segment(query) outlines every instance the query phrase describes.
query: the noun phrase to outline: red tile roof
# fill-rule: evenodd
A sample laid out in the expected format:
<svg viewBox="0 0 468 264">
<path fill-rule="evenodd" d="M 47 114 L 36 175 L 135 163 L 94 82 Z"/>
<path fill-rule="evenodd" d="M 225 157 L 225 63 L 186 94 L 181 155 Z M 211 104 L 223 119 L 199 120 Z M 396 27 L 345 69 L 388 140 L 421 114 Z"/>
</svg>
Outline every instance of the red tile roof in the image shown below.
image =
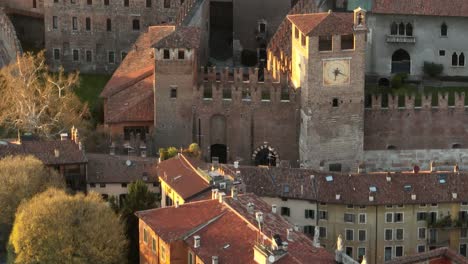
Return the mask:
<svg viewBox="0 0 468 264">
<path fill-rule="evenodd" d="M 374 0 L 372 12 L 376 13 L 385 14 L 397 14 L 418 15 L 441 16 L 456 16 L 461 17 L 468 16 L 468 1 L 464 0 L 410 0 Z"/>
<path fill-rule="evenodd" d="M 198 48 L 200 45 L 200 29 L 196 27 L 178 27 L 176 31 L 169 35 L 164 38 L 160 41 L 155 44 L 154 47 L 159 48 Z"/>
<path fill-rule="evenodd" d="M 425 252 L 412 255 L 396 258 L 385 263 L 388 264 L 411 264 L 424 263 L 431 260 L 442 258 L 452 261 L 449 263 L 458 264 L 464 264 L 468 263 L 468 260 L 463 256 L 459 254 L 455 251 L 447 247 L 443 247 Z"/>
<path fill-rule="evenodd" d="M 230 197 L 225 198 L 225 202 L 220 204 L 218 200 L 210 200 L 184 204 L 178 208 L 172 207 L 139 212 L 135 214 L 148 225 L 164 240 L 168 242 L 180 239 L 184 239 L 188 246 L 206 263 L 211 262 L 211 256 L 218 256 L 220 263 L 253 263 L 253 248 L 261 238 L 266 237 L 265 246 L 271 246 L 272 234 L 278 234 L 286 242 L 286 230 L 291 229 L 292 225 L 279 215 L 272 213 L 269 205 L 253 194 L 238 195 L 237 200 Z M 292 241 L 288 241 L 288 253 L 276 263 L 334 263 L 334 257 L 323 248 L 316 248 L 312 246 L 312 242 L 307 236 L 300 232 L 291 232 Z M 255 219 L 255 215 L 248 212 L 246 208 L 249 202 L 254 203 L 254 210 L 263 212 L 264 220 L 261 234 L 259 233 L 258 224 Z M 199 248 L 195 249 L 193 244 L 195 235 L 199 235 L 201 239 Z"/>
<path fill-rule="evenodd" d="M 197 172 L 197 161 L 182 155 L 161 162 L 157 168 L 157 173 L 160 179 L 165 182 L 185 200 L 193 198 L 211 189 L 209 182 L 200 176 Z"/>
<path fill-rule="evenodd" d="M 156 170 L 157 162 L 155 158 L 147 157 L 147 158 L 132 156 L 123 156 L 104 154 L 87 154 L 88 160 L 88 166 L 87 181 L 90 183 L 129 183 L 138 180 L 145 180 L 145 176 L 147 182 L 153 183 L 158 181 Z M 131 160 L 131 165 L 127 166 L 126 161 Z"/>
<path fill-rule="evenodd" d="M 56 140 L 44 141 L 34 140 L 32 141 L 24 141 L 20 144 L 16 144 L 0 145 L 0 158 L 10 155 L 32 155 L 36 157 L 46 165 L 56 165 L 79 164 L 87 163 L 87 159 L 85 155 L 84 151 L 80 150 L 78 144 L 70 140 Z M 55 156 L 55 150 L 58 150 L 58 157 Z"/>
<path fill-rule="evenodd" d="M 287 18 L 304 34 L 310 36 L 319 36 L 332 35 L 349 34 L 353 33 L 353 14 L 349 13 L 339 13 L 332 12 L 328 13 L 318 13 L 302 14 L 288 15 Z"/>
</svg>

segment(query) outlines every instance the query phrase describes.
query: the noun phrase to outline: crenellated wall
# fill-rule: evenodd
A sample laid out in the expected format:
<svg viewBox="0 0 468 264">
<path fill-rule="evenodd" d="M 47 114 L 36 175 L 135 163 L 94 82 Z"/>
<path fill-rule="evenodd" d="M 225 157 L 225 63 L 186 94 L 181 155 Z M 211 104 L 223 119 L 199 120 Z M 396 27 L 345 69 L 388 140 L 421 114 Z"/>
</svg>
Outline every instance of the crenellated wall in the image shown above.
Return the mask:
<svg viewBox="0 0 468 264">
<path fill-rule="evenodd" d="M 242 164 L 254 164 L 255 150 L 261 149 L 265 145 L 271 148 L 278 155 L 277 159 L 286 161 L 290 164 L 297 167 L 298 153 L 298 129 L 300 121 L 300 91 L 292 89 L 287 85 L 285 77 L 275 82 L 270 74 L 265 73 L 262 79 L 261 69 L 255 68 L 225 68 L 221 69 L 201 67 L 198 76 L 198 83 L 194 90 L 195 114 L 195 139 L 201 143 L 206 159 L 210 157 L 210 146 L 217 144 L 227 145 L 228 151 L 228 161 L 240 160 Z"/>
<path fill-rule="evenodd" d="M 12 61 L 16 59 L 17 54 L 22 54 L 22 48 L 20 43 L 17 37 L 16 31 L 8 16 L 6 14 L 3 8 L 0 8 L 0 68 L 8 64 Z"/>
<path fill-rule="evenodd" d="M 468 109 L 465 105 L 465 93 L 455 94 L 453 101 L 449 99 L 449 95 L 444 93 L 439 93 L 436 99 L 430 95 L 424 95 L 420 98 L 410 95 L 400 97 L 389 95 L 387 100 L 382 100 L 382 96 L 372 96 L 371 107 L 365 109 L 365 135 L 364 144 L 365 150 L 374 150 L 397 149 L 405 150 L 424 149 L 440 149 L 463 148 L 468 147 Z"/>
</svg>

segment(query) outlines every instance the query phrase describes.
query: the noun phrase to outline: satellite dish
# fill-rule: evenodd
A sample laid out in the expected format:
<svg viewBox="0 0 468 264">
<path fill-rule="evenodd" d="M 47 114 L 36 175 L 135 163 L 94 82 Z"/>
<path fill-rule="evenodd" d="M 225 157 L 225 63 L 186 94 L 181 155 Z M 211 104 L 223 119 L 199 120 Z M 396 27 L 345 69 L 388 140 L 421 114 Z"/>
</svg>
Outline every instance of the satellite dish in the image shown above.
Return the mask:
<svg viewBox="0 0 468 264">
<path fill-rule="evenodd" d="M 132 161 L 128 160 L 126 162 L 126 166 L 128 166 L 128 167 L 132 165 Z"/>
</svg>

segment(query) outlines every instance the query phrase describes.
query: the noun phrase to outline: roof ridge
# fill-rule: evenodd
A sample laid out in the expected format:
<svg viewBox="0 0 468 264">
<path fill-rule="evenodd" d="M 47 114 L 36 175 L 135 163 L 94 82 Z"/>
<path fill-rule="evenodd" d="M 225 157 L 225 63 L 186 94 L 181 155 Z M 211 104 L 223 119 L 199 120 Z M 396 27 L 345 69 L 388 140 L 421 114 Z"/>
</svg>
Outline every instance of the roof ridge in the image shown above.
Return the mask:
<svg viewBox="0 0 468 264">
<path fill-rule="evenodd" d="M 185 235 L 182 235 L 182 239 L 185 240 L 189 237 L 196 233 L 197 232 L 203 229 L 212 223 L 213 223 L 227 213 L 227 211 L 222 211 L 220 215 L 218 215 L 204 223 L 198 226 L 193 229 L 188 231 Z"/>
</svg>

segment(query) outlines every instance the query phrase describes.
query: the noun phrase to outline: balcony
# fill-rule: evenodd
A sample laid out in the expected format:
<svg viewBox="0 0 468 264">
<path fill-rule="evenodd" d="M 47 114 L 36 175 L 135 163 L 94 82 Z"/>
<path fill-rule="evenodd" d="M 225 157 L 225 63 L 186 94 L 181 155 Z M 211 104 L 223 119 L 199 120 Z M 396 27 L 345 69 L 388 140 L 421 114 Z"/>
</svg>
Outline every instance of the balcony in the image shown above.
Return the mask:
<svg viewBox="0 0 468 264">
<path fill-rule="evenodd" d="M 386 40 L 387 43 L 405 43 L 412 44 L 416 43 L 416 39 L 414 36 L 396 35 L 387 35 Z"/>
</svg>

